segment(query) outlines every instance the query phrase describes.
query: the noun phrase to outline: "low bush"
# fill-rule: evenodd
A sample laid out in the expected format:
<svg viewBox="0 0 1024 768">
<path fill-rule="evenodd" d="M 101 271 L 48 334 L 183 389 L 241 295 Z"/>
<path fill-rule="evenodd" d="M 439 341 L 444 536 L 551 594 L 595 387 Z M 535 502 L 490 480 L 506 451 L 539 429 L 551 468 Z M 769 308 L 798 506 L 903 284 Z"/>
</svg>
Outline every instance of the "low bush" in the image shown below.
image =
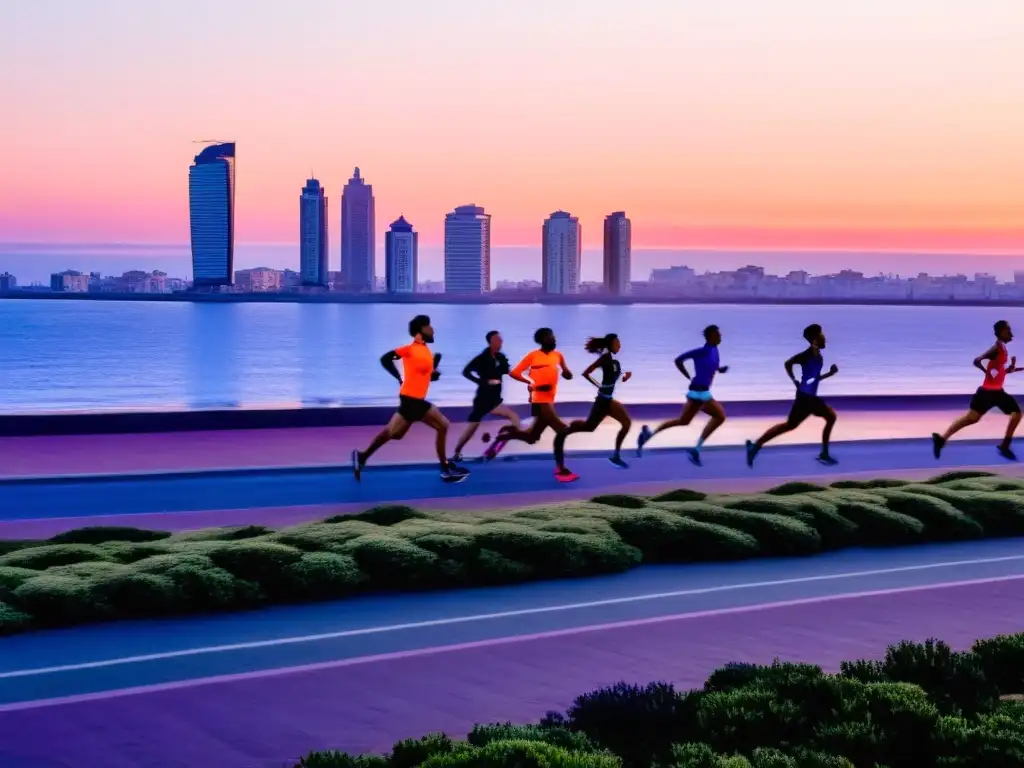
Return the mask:
<svg viewBox="0 0 1024 768">
<path fill-rule="evenodd" d="M 706 494 L 682 488 L 653 497 L 607 494 L 587 501 L 544 504 L 514 510 L 473 513 L 426 512 L 404 505 L 382 505 L 353 516 L 341 516 L 276 530 L 256 525 L 209 529 L 176 534 L 122 527 L 89 527 L 72 530 L 45 541 L 0 541 L 0 602 L 4 607 L 4 632 L 121 618 L 242 609 L 273 603 L 343 598 L 371 592 L 499 585 L 538 579 L 568 578 L 622 572 L 643 563 L 681 563 L 742 560 L 762 556 L 801 556 L 853 546 L 888 547 L 927 542 L 1024 535 L 1024 481 L 975 472 L 952 472 L 925 482 L 882 480 L 845 481 L 826 488 L 810 483 L 789 483 L 758 494 Z"/>
<path fill-rule="evenodd" d="M 397 743 L 388 755 L 353 756 L 338 752 L 311 753 L 298 764 L 307 768 L 413 768 L 417 766 L 463 766 L 475 768 L 769 768 L 1017 768 L 1024 763 L 1024 703 L 999 699 L 1018 691 L 1022 683 L 1024 634 L 979 640 L 969 652 L 955 652 L 939 640 L 892 645 L 882 661 L 844 662 L 840 674 L 828 674 L 815 665 L 777 662 L 770 665 L 730 664 L 712 673 L 701 690 L 682 692 L 663 682 L 643 686 L 621 683 L 578 697 L 565 713 L 549 713 L 538 725 L 477 725 L 462 742 L 437 733 Z"/>
</svg>

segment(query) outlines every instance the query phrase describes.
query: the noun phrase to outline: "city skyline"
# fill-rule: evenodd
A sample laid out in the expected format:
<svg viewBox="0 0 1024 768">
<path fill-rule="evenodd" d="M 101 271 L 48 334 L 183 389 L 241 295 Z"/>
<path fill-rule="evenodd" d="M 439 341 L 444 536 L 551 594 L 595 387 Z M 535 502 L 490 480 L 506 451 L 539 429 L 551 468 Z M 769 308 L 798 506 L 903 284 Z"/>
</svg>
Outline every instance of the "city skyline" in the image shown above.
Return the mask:
<svg viewBox="0 0 1024 768">
<path fill-rule="evenodd" d="M 449 202 L 476 199 L 494 213 L 494 245 L 533 243 L 538 221 L 560 206 L 587 222 L 624 207 L 642 236 L 633 248 L 797 248 L 983 252 L 1024 250 L 1024 188 L 1023 105 L 1011 89 L 1024 75 L 1024 55 L 1013 32 L 1024 22 L 1024 5 L 1008 0 L 888 3 L 872 0 L 839 8 L 805 0 L 784 0 L 767 6 L 747 0 L 700 5 L 646 0 L 624 17 L 609 0 L 593 0 L 586 14 L 529 0 L 465 15 L 460 4 L 441 0 L 429 7 L 395 0 L 355 9 L 325 0 L 312 0 L 302 14 L 287 14 L 277 3 L 225 1 L 214 7 L 186 0 L 169 10 L 114 0 L 84 4 L 53 0 L 43 5 L 8 4 L 0 8 L 0 66 L 19 75 L 0 83 L 0 97 L 17 107 L 0 128 L 0 138 L 12 151 L 0 182 L 0 241 L 187 243 L 188 214 L 179 197 L 187 143 L 213 135 L 230 136 L 243 146 L 245 182 L 238 197 L 236 237 L 243 242 L 282 242 L 294 236 L 294 187 L 281 181 L 312 166 L 332 197 L 356 163 L 375 181 L 382 222 L 402 214 L 419 225 L 422 246 L 443 243 L 442 215 Z M 220 97 L 197 106 L 196 97 L 216 70 Z M 600 244 L 598 227 L 584 227 L 584 249 Z M 273 40 L 273 56 L 257 50 L 256 41 Z M 306 64 L 311 49 L 324 51 L 315 68 Z M 334 44 L 335 29 L 346 29 L 346 46 Z M 234 30 L 229 40 L 213 33 L 226 25 Z M 98 162 L 98 158 L 128 157 L 132 163 Z M 482 119 L 465 120 L 468 103 Z M 569 40 L 553 30 L 572 27 Z M 609 88 L 618 94 L 609 112 Z"/>
</svg>

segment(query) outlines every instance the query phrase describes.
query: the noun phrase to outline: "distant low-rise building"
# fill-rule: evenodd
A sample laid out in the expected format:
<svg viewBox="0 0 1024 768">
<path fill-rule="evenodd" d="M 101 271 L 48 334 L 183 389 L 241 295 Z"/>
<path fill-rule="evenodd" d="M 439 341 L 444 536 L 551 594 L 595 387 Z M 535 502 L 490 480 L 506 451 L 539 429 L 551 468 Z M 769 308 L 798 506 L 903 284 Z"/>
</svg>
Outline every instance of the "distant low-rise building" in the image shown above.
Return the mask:
<svg viewBox="0 0 1024 768">
<path fill-rule="evenodd" d="M 259 267 L 235 271 L 235 284 L 237 292 L 244 293 L 263 293 L 280 291 L 282 286 L 282 272 L 267 267 Z"/>
<path fill-rule="evenodd" d="M 50 284 L 51 290 L 55 292 L 80 293 L 87 293 L 89 290 L 89 284 L 90 276 L 74 270 L 67 270 L 63 272 L 57 273 L 51 275 Z"/>
<path fill-rule="evenodd" d="M 0 274 L 0 293 L 14 291 L 17 287 L 17 281 L 15 276 L 7 272 Z"/>
</svg>

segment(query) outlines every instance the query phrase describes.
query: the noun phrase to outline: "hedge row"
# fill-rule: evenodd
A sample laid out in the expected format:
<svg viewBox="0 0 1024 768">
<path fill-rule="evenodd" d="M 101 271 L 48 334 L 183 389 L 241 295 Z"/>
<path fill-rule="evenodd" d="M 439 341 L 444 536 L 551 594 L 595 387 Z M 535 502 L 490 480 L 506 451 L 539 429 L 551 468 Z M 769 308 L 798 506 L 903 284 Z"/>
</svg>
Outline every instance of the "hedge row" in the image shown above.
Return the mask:
<svg viewBox="0 0 1024 768">
<path fill-rule="evenodd" d="M 665 682 L 639 686 L 620 684 L 579 697 L 565 714 L 551 713 L 535 726 L 496 725 L 476 726 L 463 743 L 439 734 L 397 743 L 387 756 L 352 756 L 337 752 L 313 752 L 299 762 L 298 768 L 615 768 L 948 768 L 1018 768 L 1024 764 L 1024 702 L 1006 699 L 1024 690 L 1024 633 L 978 641 L 969 652 L 956 652 L 940 641 L 891 645 L 882 661 L 843 662 L 839 674 L 826 674 L 818 666 L 776 662 L 769 666 L 734 664 L 715 670 L 700 691 L 678 692 Z"/>
<path fill-rule="evenodd" d="M 41 541 L 0 541 L 0 633 L 104 620 L 250 608 L 268 603 L 341 598 L 361 593 L 489 585 L 620 572 L 641 564 L 737 560 L 765 556 L 797 556 L 854 546 L 881 546 L 1024 535 L 1024 482 L 981 473 L 954 473 L 921 484 L 895 481 L 841 482 L 828 487 L 792 482 L 762 494 L 709 496 L 685 489 L 654 497 L 600 496 L 588 501 L 537 506 L 501 513 L 426 513 L 404 506 L 378 507 L 363 513 L 277 530 L 256 526 L 204 530 L 178 534 L 129 528 L 81 528 Z"/>
</svg>

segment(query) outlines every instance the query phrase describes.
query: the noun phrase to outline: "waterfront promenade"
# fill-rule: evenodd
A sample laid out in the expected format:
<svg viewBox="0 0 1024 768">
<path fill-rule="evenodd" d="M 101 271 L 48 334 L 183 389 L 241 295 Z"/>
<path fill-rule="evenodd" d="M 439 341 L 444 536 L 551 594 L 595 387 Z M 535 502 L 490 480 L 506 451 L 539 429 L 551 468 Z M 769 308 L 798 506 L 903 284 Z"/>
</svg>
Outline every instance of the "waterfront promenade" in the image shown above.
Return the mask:
<svg viewBox="0 0 1024 768">
<path fill-rule="evenodd" d="M 712 669 L 728 661 L 770 662 L 774 658 L 816 662 L 834 670 L 842 659 L 879 656 L 891 642 L 937 636 L 963 648 L 979 637 L 1020 630 L 1020 589 L 1024 575 L 1024 541 L 1004 540 L 878 551 L 851 550 L 798 560 L 775 559 L 718 565 L 645 567 L 617 576 L 489 589 L 383 596 L 216 616 L 102 625 L 0 638 L 0 764 L 36 768 L 90 764 L 114 768 L 222 765 L 237 768 L 284 768 L 309 749 L 383 750 L 399 739 L 441 729 L 459 737 L 478 721 L 530 721 L 569 704 L 576 695 L 612 682 L 668 680 L 685 687 L 699 685 Z M 247 523 L 284 525 L 397 501 L 424 507 L 482 510 L 610 492 L 647 493 L 681 486 L 712 491 L 756 491 L 790 479 L 823 481 L 852 476 L 928 477 L 957 466 L 1020 473 L 993 450 L 1005 420 L 991 417 L 935 462 L 925 436 L 956 414 L 944 411 L 842 413 L 834 452 L 843 463 L 831 469 L 814 463 L 818 427 L 812 423 L 763 453 L 753 471 L 743 461 L 741 444 L 776 418 L 744 417 L 727 422 L 701 469 L 691 467 L 678 447 L 691 445 L 698 428 L 669 433 L 627 471 L 613 470 L 604 458 L 615 427 L 570 442 L 572 464 L 582 480 L 562 486 L 550 477 L 549 444 L 509 448 L 510 460 L 471 465 L 473 476 L 458 487 L 443 486 L 430 463 L 430 434 L 422 426 L 380 455 L 381 461 L 357 486 L 344 464 L 351 447 L 364 443 L 376 428 L 360 427 L 0 438 L 0 538 L 45 536 L 83 525 L 132 525 L 172 530 Z"/>
</svg>

